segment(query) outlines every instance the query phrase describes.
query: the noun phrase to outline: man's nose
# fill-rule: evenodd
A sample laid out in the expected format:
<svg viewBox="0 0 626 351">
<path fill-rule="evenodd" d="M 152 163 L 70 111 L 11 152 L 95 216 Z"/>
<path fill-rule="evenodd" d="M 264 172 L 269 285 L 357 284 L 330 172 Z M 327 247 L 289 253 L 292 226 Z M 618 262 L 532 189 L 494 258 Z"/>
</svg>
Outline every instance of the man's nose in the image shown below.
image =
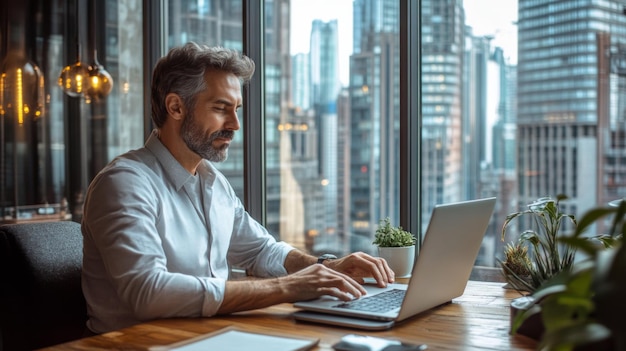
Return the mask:
<svg viewBox="0 0 626 351">
<path fill-rule="evenodd" d="M 226 125 L 227 129 L 232 130 L 239 130 L 240 128 L 240 124 L 238 115 L 236 111 L 235 111 L 230 114 Z"/>
</svg>

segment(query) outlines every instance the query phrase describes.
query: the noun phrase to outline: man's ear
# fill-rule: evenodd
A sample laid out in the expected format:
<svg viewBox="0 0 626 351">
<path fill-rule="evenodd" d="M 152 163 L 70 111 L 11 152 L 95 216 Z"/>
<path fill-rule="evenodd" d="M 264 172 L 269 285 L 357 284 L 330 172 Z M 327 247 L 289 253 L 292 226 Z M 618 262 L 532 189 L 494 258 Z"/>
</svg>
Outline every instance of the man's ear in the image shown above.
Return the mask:
<svg viewBox="0 0 626 351">
<path fill-rule="evenodd" d="M 174 93 L 169 93 L 165 98 L 165 105 L 168 115 L 174 119 L 180 121 L 184 118 L 185 112 L 185 108 L 182 100 L 179 95 Z"/>
</svg>

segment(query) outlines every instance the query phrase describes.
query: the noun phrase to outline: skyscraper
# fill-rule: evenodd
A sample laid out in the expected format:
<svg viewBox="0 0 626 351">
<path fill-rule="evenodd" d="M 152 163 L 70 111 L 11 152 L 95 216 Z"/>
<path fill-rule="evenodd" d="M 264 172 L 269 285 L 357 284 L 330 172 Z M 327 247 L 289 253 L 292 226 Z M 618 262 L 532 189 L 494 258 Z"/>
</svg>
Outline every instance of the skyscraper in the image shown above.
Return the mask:
<svg viewBox="0 0 626 351">
<path fill-rule="evenodd" d="M 394 224 L 399 222 L 399 176 L 398 172 L 399 152 L 399 3 L 393 0 L 355 0 L 354 5 L 354 52 L 350 60 L 350 130 L 351 134 L 350 157 L 350 174 L 351 186 L 350 190 L 351 238 L 350 249 L 367 251 L 371 249 L 372 237 L 379 220 L 388 216 Z"/>
<path fill-rule="evenodd" d="M 337 232 L 338 219 L 337 214 L 338 193 L 337 156 L 337 101 L 340 89 L 338 39 L 338 32 L 337 19 L 326 22 L 319 20 L 314 20 L 312 24 L 309 57 L 310 70 L 311 104 L 314 110 L 318 135 L 319 174 L 322 180 L 324 198 L 325 220 L 326 226 L 321 234 L 334 237 Z"/>
<path fill-rule="evenodd" d="M 422 5 L 422 165 L 422 218 L 428 219 L 435 204 L 458 201 L 462 199 L 463 192 L 462 169 L 462 101 L 461 97 L 465 38 L 463 1 L 459 0 L 423 0 Z"/>
<path fill-rule="evenodd" d="M 624 76 L 616 64 L 623 55 L 626 38 L 626 17 L 624 13 L 624 2 L 613 0 L 600 2 L 572 1 L 563 2 L 528 0 L 519 0 L 518 116 L 518 173 L 521 204 L 526 204 L 541 196 L 564 194 L 570 197 L 563 212 L 580 215 L 588 208 L 626 195 L 626 151 L 624 143 L 625 128 L 624 103 Z"/>
<path fill-rule="evenodd" d="M 322 109 L 329 108 L 334 110 L 334 107 L 327 107 L 335 104 L 340 90 L 339 70 L 338 27 L 337 19 L 326 22 L 319 20 L 314 20 L 312 24 L 310 43 L 309 63 L 310 67 L 310 83 L 312 87 L 312 105 L 317 109 Z"/>
</svg>

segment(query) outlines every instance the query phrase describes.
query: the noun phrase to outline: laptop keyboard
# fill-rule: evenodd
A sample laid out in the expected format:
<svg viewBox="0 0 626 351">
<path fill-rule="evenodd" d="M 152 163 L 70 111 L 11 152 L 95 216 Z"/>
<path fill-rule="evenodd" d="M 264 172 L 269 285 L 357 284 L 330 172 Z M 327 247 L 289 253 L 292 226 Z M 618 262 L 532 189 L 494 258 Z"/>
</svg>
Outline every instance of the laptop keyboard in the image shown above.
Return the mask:
<svg viewBox="0 0 626 351">
<path fill-rule="evenodd" d="M 404 298 L 406 290 L 396 289 L 392 289 L 372 296 L 368 296 L 355 300 L 339 304 L 334 307 L 363 311 L 384 313 L 400 307 Z"/>
</svg>

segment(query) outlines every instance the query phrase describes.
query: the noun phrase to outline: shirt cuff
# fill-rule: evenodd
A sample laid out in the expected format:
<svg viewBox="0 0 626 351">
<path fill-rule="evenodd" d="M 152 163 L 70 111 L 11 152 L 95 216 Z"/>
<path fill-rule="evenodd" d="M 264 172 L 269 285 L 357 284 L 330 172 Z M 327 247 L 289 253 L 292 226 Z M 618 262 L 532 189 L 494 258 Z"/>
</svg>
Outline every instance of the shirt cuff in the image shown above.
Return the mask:
<svg viewBox="0 0 626 351">
<path fill-rule="evenodd" d="M 282 242 L 277 242 L 272 246 L 272 250 L 267 259 L 264 272 L 255 272 L 255 275 L 261 277 L 278 277 L 287 275 L 288 273 L 284 266 L 285 261 L 287 256 L 290 251 L 294 250 L 294 247 L 286 243 L 281 241 Z"/>
<path fill-rule="evenodd" d="M 205 288 L 204 296 L 202 306 L 202 310 L 201 315 L 204 317 L 209 317 L 215 315 L 219 309 L 224 300 L 225 288 L 226 281 L 224 279 L 216 278 L 199 278 L 201 282 Z"/>
</svg>

